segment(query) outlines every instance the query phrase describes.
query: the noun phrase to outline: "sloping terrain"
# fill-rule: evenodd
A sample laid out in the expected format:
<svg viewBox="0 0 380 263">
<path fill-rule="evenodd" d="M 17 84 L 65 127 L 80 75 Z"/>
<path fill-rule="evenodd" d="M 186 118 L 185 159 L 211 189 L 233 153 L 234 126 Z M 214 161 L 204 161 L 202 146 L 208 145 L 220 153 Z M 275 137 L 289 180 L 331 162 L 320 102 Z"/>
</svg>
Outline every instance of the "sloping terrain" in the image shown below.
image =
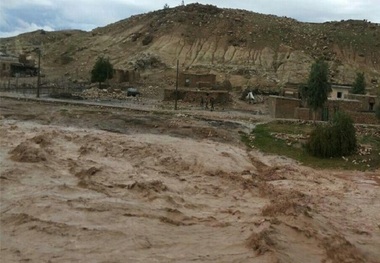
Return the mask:
<svg viewBox="0 0 380 263">
<path fill-rule="evenodd" d="M 289 263 L 318 262 L 340 263 L 345 262 L 380 262 L 380 213 L 379 171 L 369 172 L 316 170 L 301 166 L 293 161 L 279 156 L 264 155 L 257 151 L 247 149 L 235 136 L 243 128 L 236 123 L 222 122 L 222 113 L 218 119 L 205 121 L 190 115 L 154 115 L 149 113 L 69 105 L 58 105 L 2 99 L 0 134 L 1 245 L 0 256 L 4 262 L 271 262 Z M 216 120 L 220 123 L 215 130 Z"/>
<path fill-rule="evenodd" d="M 209 5 L 192 4 L 185 6 L 161 10 L 132 17 L 89 32 L 73 31 L 52 32 L 38 31 L 2 40 L 2 46 L 12 51 L 28 50 L 31 45 L 43 45 L 43 69 L 51 75 L 65 74 L 74 78 L 88 78 L 89 72 L 97 56 L 102 55 L 109 57 L 116 68 L 139 68 L 150 74 L 153 69 L 174 69 L 178 57 L 182 70 L 189 69 L 193 71 L 216 73 L 220 82 L 227 78 L 235 85 L 247 85 L 264 87 L 278 87 L 287 82 L 296 83 L 304 82 L 315 58 L 324 57 L 330 64 L 332 82 L 344 84 L 352 84 L 357 72 L 365 72 L 369 86 L 378 86 L 380 79 L 380 26 L 369 22 L 352 20 L 319 24 L 315 23 L 302 23 L 290 18 L 265 15 L 242 10 L 222 9 Z M 167 71 L 163 71 L 160 75 L 165 75 Z"/>
</svg>

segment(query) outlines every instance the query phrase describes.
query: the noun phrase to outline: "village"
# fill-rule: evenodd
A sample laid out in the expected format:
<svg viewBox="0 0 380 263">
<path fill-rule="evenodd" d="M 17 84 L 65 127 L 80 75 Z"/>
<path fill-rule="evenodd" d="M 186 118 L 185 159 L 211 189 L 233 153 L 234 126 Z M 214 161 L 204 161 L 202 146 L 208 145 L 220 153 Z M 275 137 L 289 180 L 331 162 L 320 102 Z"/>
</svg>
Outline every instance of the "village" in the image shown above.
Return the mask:
<svg viewBox="0 0 380 263">
<path fill-rule="evenodd" d="M 363 20 L 347 20 L 318 23 L 301 22 L 291 18 L 200 4 L 186 4 L 132 16 L 90 31 L 70 30 L 50 31 L 43 29 L 0 40 L 0 262 L 161 262 L 364 263 L 378 263 L 380 255 L 380 170 L 379 25 Z"/>
<path fill-rule="evenodd" d="M 134 69 L 114 69 L 113 78 L 107 81 L 104 87 L 97 89 L 88 81 L 74 82 L 69 78 L 59 83 L 51 83 L 44 81 L 40 85 L 45 92 L 44 96 L 89 99 L 116 99 L 120 100 L 129 98 L 128 88 L 134 87 L 148 92 L 138 92 L 138 97 L 143 98 L 156 99 L 154 103 L 161 104 L 160 98 L 165 102 L 178 100 L 186 105 L 201 106 L 201 108 L 214 109 L 214 104 L 224 109 L 228 109 L 234 103 L 233 98 L 243 100 L 248 103 L 265 104 L 264 108 L 271 118 L 280 119 L 313 120 L 312 110 L 303 104 L 298 88 L 306 83 L 286 83 L 277 88 L 277 90 L 268 92 L 267 90 L 250 87 L 235 89 L 230 81 L 217 82 L 215 74 L 205 73 L 194 73 L 187 71 L 179 72 L 178 80 L 172 78 L 171 83 L 178 82 L 178 88 L 165 86 L 153 92 L 148 89 L 144 89 L 140 71 L 136 67 Z M 355 123 L 362 124 L 380 124 L 375 115 L 376 106 L 380 104 L 379 97 L 376 93 L 377 80 L 373 80 L 366 90 L 366 94 L 354 94 L 350 92 L 352 84 L 332 84 L 327 103 L 317 116 L 317 120 L 328 121 L 337 111 L 342 110 L 348 113 Z M 7 56 L 3 53 L 0 57 L 1 72 L 0 70 L 1 85 L 0 91 L 15 92 L 32 95 L 37 93 L 38 79 L 37 81 L 38 66 L 34 59 L 28 60 L 24 53 L 18 56 Z M 246 111 L 247 104 L 241 108 Z M 247 93 L 251 93 L 249 99 Z M 149 85 L 150 90 L 154 87 Z"/>
</svg>

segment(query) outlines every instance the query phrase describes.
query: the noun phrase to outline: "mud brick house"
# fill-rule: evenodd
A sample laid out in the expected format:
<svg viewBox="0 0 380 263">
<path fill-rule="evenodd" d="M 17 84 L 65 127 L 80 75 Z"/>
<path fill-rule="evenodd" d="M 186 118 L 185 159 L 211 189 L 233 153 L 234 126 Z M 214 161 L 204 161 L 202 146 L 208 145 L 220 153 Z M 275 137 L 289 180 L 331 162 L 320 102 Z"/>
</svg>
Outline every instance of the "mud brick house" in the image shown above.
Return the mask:
<svg viewBox="0 0 380 263">
<path fill-rule="evenodd" d="M 305 84 L 299 83 L 293 83 L 287 82 L 289 83 L 285 83 L 280 92 L 281 96 L 287 97 L 294 98 L 298 99 L 300 95 L 299 94 L 299 87 Z"/>
<path fill-rule="evenodd" d="M 231 102 L 231 97 L 229 92 L 225 90 L 217 90 L 213 89 L 216 85 L 216 75 L 212 74 L 199 74 L 187 73 L 183 72 L 179 74 L 178 87 L 179 85 L 178 95 L 178 99 L 184 102 L 196 104 L 200 104 L 203 100 L 205 102 L 213 99 L 215 103 L 221 105 L 225 105 Z M 164 90 L 164 100 L 174 100 L 176 97 L 176 90 L 172 88 L 168 88 Z"/>
<path fill-rule="evenodd" d="M 193 90 L 179 89 L 178 92 L 178 99 L 184 102 L 191 103 L 198 105 L 200 105 L 202 98 L 204 102 L 213 98 L 216 104 L 223 105 L 229 104 L 232 100 L 229 91 L 217 90 L 204 91 L 200 90 Z M 169 101 L 175 100 L 176 96 L 176 91 L 177 90 L 168 88 L 164 90 L 164 100 Z"/>
<path fill-rule="evenodd" d="M 333 99 L 345 99 L 347 98 L 352 87 L 351 85 L 344 85 L 332 84 L 331 86 L 332 92 L 331 90 L 330 97 Z"/>
<path fill-rule="evenodd" d="M 38 72 L 38 68 L 34 66 L 36 65 L 34 60 L 28 60 L 25 55 L 21 55 L 18 57 L 0 53 L 0 78 L 10 77 L 23 76 L 36 76 Z"/>
<path fill-rule="evenodd" d="M 137 69 L 129 70 L 118 69 L 114 69 L 114 73 L 113 80 L 114 81 L 117 83 L 122 83 L 126 82 L 133 83 L 140 80 L 140 73 Z"/>
<path fill-rule="evenodd" d="M 374 110 L 376 105 L 380 104 L 380 100 L 378 97 L 369 95 L 356 95 L 347 93 L 346 98 L 345 99 L 341 98 L 330 97 L 327 102 L 324 108 L 316 113 L 316 120 L 329 121 L 337 110 L 343 111 L 350 115 L 355 123 L 370 124 L 380 124 L 380 121 L 376 118 Z M 282 96 L 269 96 L 268 102 L 269 110 L 271 117 L 276 118 L 290 119 L 311 120 L 313 119 L 313 113 L 311 109 L 307 107 L 303 107 L 300 99 L 291 98 Z"/>
<path fill-rule="evenodd" d="M 13 56 L 8 55 L 1 53 L 0 54 L 0 77 L 11 77 L 12 73 L 11 68 L 12 63 L 18 63 L 18 58 Z"/>
<path fill-rule="evenodd" d="M 380 103 L 377 98 L 376 96 L 372 95 L 351 94 L 348 94 L 347 97 L 348 99 L 360 101 L 361 102 L 361 106 L 360 110 L 363 111 L 374 111 L 376 105 Z"/>
<path fill-rule="evenodd" d="M 198 89 L 207 88 L 212 88 L 216 83 L 216 75 L 212 74 L 201 74 L 185 73 L 181 72 L 179 75 L 179 87 L 198 88 Z"/>
</svg>

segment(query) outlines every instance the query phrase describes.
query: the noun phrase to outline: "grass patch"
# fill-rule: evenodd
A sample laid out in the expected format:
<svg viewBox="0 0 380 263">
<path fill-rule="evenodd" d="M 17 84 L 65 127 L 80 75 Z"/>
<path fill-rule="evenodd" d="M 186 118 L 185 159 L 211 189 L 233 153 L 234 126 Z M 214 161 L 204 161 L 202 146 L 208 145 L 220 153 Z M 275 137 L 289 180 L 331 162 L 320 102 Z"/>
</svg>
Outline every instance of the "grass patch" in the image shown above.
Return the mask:
<svg viewBox="0 0 380 263">
<path fill-rule="evenodd" d="M 324 159 L 311 156 L 306 151 L 303 146 L 314 127 L 312 124 L 277 121 L 268 123 L 257 125 L 255 129 L 249 134 L 242 134 L 241 139 L 249 148 L 256 148 L 265 153 L 280 155 L 288 157 L 298 161 L 306 166 L 321 169 L 334 169 L 357 170 L 366 171 L 380 168 L 380 142 L 379 133 L 357 132 L 357 138 L 359 145 L 358 150 L 355 154 L 346 157 L 328 158 Z"/>
</svg>

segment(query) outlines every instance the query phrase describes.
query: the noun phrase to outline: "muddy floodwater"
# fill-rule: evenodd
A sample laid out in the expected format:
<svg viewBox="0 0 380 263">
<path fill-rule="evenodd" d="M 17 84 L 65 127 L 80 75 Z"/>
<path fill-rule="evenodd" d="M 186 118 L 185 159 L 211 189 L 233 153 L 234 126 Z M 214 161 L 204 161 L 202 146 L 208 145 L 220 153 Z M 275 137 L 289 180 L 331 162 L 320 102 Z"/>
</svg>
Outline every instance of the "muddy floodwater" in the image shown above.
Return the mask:
<svg viewBox="0 0 380 263">
<path fill-rule="evenodd" d="M 317 262 L 333 263 L 352 262 L 380 262 L 380 171 L 365 172 L 311 169 L 281 156 L 266 155 L 248 148 L 240 142 L 240 133 L 253 126 L 245 116 L 232 118 L 226 113 L 211 113 L 206 116 L 193 116 L 189 114 L 154 114 L 150 112 L 121 111 L 117 109 L 102 109 L 80 106 L 59 105 L 1 99 L 0 141 L 1 239 L 1 262 L 264 262 Z"/>
</svg>

